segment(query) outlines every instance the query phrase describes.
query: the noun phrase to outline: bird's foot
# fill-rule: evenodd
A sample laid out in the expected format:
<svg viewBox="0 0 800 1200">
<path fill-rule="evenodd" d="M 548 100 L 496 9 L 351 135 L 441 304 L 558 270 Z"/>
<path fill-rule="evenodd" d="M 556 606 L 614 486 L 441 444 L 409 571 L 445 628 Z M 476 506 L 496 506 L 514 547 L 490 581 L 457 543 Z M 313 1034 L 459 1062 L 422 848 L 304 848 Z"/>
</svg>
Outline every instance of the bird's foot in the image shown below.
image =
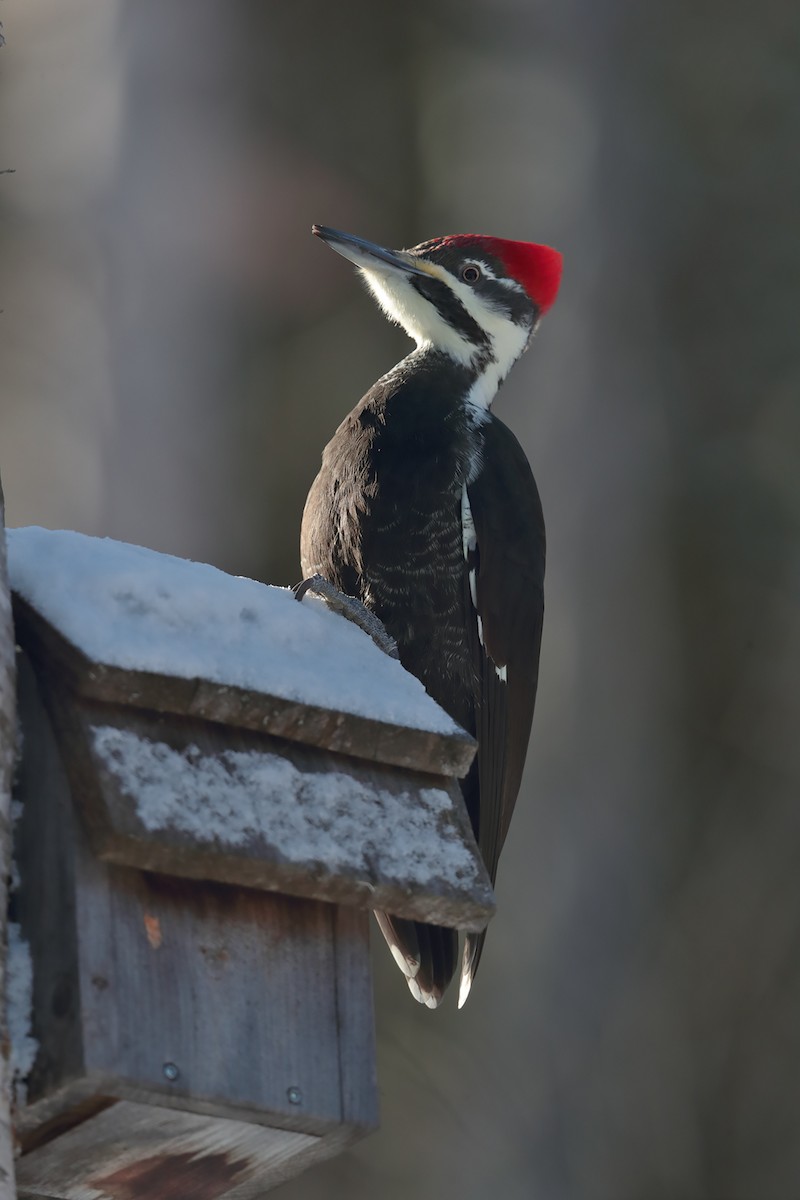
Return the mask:
<svg viewBox="0 0 800 1200">
<path fill-rule="evenodd" d="M 343 594 L 319 574 L 315 574 L 299 583 L 292 589 L 296 599 L 300 602 L 308 592 L 320 596 L 329 608 L 352 622 L 368 634 L 380 649 L 392 658 L 399 659 L 399 655 L 396 642 L 388 633 L 379 618 L 372 613 L 359 599 Z"/>
</svg>

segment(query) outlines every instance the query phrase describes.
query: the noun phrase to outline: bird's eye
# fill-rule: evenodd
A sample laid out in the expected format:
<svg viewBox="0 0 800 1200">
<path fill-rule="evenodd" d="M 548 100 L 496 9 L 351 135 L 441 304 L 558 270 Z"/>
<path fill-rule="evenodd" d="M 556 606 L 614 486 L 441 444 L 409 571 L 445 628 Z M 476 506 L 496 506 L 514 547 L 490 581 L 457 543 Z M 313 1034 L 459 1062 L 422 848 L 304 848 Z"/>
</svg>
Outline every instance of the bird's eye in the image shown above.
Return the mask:
<svg viewBox="0 0 800 1200">
<path fill-rule="evenodd" d="M 465 282 L 474 283 L 480 278 L 481 272 L 475 265 L 467 265 L 462 271 L 462 278 Z"/>
</svg>

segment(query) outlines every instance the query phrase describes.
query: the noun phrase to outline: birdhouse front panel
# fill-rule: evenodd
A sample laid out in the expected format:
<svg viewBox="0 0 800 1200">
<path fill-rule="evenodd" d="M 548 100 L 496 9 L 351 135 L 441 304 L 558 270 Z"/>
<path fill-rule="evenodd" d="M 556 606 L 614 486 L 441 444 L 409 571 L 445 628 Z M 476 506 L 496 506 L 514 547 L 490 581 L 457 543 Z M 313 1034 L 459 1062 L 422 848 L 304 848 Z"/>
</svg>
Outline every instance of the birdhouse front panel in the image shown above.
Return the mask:
<svg viewBox="0 0 800 1200">
<path fill-rule="evenodd" d="M 77 912 L 82 942 L 80 983 L 83 1002 L 85 1070 L 193 1107 L 208 1102 L 218 1111 L 239 1108 L 290 1119 L 294 1127 L 320 1130 L 343 1121 L 337 1022 L 336 960 L 337 938 L 354 937 L 366 947 L 366 916 L 350 913 L 346 925 L 334 906 L 225 885 L 185 880 L 103 865 L 87 854 Z M 360 981 L 368 997 L 370 984 L 364 959 Z"/>
</svg>

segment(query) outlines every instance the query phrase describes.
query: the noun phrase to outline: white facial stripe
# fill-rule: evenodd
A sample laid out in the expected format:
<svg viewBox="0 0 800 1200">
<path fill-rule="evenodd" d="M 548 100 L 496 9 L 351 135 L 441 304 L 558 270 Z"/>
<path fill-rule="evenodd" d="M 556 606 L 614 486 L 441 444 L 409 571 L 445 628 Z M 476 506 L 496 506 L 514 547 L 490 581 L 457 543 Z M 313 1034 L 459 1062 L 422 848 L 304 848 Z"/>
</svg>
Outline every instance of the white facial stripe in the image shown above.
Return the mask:
<svg viewBox="0 0 800 1200">
<path fill-rule="evenodd" d="M 467 404 L 472 408 L 478 423 L 486 420 L 491 405 L 501 384 L 513 365 L 525 349 L 531 336 L 531 330 L 517 325 L 510 321 L 504 321 L 492 335 L 495 360 L 488 363 L 471 388 L 466 399 Z"/>
<path fill-rule="evenodd" d="M 474 265 L 487 278 L 502 285 L 509 290 L 513 290 L 522 293 L 526 292 L 523 286 L 516 280 L 512 278 L 503 276 L 499 277 L 496 275 L 490 266 L 481 260 L 471 260 L 467 265 Z"/>
<path fill-rule="evenodd" d="M 358 267 L 369 288 L 390 320 L 402 326 L 415 341 L 419 349 L 435 348 L 448 354 L 458 362 L 470 364 L 478 352 L 474 344 L 450 325 L 439 313 L 435 306 L 421 296 L 407 277 L 395 270 L 372 266 Z M 525 348 L 532 333 L 531 327 L 517 324 L 480 296 L 467 284 L 437 264 L 426 263 L 426 272 L 447 284 L 468 313 L 487 334 L 490 340 L 492 357 L 473 386 L 467 399 L 479 420 L 488 411 L 500 384 Z M 476 259 L 476 266 L 494 278 L 490 270 Z"/>
<path fill-rule="evenodd" d="M 479 296 L 471 287 L 447 272 L 447 282 L 469 314 L 490 337 L 497 368 L 498 382 L 504 378 L 527 344 L 530 336 L 530 327 L 518 325 Z"/>
<path fill-rule="evenodd" d="M 470 363 L 475 354 L 475 346 L 445 321 L 434 307 L 419 294 L 407 278 L 397 272 L 360 268 L 361 273 L 372 293 L 389 319 L 401 326 L 417 344 L 418 349 L 435 348 L 444 351 L 459 362 Z"/>
<path fill-rule="evenodd" d="M 531 335 L 531 328 L 517 324 L 479 296 L 471 287 L 448 272 L 442 271 L 442 277 L 446 276 L 447 282 L 469 314 L 489 334 L 494 361 L 490 361 L 476 380 L 467 398 L 467 402 L 474 410 L 479 420 L 487 413 L 500 385 L 527 345 Z M 482 267 L 489 274 L 489 269 Z"/>
<path fill-rule="evenodd" d="M 490 407 L 501 383 L 507 374 L 507 370 L 501 372 L 500 363 L 493 362 L 488 364 L 482 373 L 475 381 L 466 397 L 466 403 L 473 411 L 477 425 L 483 423 L 488 417 Z"/>
<path fill-rule="evenodd" d="M 515 291 L 521 294 L 525 294 L 526 290 L 518 281 L 509 277 L 497 278 L 496 281 L 509 290 Z"/>
</svg>

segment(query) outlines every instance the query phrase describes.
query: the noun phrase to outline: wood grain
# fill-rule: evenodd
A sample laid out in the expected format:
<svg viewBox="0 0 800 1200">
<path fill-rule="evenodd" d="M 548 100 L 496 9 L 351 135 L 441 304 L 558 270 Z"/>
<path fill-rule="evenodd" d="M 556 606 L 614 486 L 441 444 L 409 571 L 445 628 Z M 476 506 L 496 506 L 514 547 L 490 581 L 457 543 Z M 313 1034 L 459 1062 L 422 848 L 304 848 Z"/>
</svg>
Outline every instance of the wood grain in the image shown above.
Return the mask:
<svg viewBox="0 0 800 1200">
<path fill-rule="evenodd" d="M 318 1133 L 342 1121 L 333 939 L 328 906 L 222 885 L 180 880 L 105 866 L 91 859 L 80 868 L 87 884 L 79 891 L 78 918 L 82 941 L 81 970 L 86 1072 L 109 1075 L 189 1107 L 195 1097 L 227 1114 L 236 1109 L 282 1115 L 296 1127 Z M 156 950 L 147 939 L 145 917 L 158 920 L 163 940 Z M 178 1074 L 173 1083 L 165 1077 L 165 1064 L 174 1064 Z M 290 1103 L 291 1089 L 297 1089 L 301 1104 Z"/>
<path fill-rule="evenodd" d="M 326 1147 L 314 1136 L 121 1101 L 48 1145 L 25 1156 L 19 1161 L 18 1178 L 22 1195 L 63 1200 L 223 1200 L 257 1200 L 267 1190 L 288 1179 L 324 1155 Z"/>
<path fill-rule="evenodd" d="M 343 1130 L 360 1136 L 377 1128 L 379 1123 L 373 1000 L 371 980 L 364 981 L 364 971 L 369 953 L 369 932 L 356 912 L 343 906 L 331 906 L 335 954 L 335 978 L 337 1022 L 339 1033 L 339 1061 Z"/>
<path fill-rule="evenodd" d="M 32 1031 L 39 1044 L 39 1051 L 27 1084 L 29 1104 L 60 1086 L 64 1079 L 81 1073 L 83 1053 L 78 974 L 78 935 L 76 926 L 74 857 L 71 851 L 75 827 L 68 782 L 31 667 L 24 654 L 19 656 L 18 699 L 23 742 L 15 795 L 21 803 L 21 814 L 15 825 L 15 857 L 20 870 L 20 886 L 15 897 L 16 916 L 30 947 L 34 965 Z"/>
</svg>

